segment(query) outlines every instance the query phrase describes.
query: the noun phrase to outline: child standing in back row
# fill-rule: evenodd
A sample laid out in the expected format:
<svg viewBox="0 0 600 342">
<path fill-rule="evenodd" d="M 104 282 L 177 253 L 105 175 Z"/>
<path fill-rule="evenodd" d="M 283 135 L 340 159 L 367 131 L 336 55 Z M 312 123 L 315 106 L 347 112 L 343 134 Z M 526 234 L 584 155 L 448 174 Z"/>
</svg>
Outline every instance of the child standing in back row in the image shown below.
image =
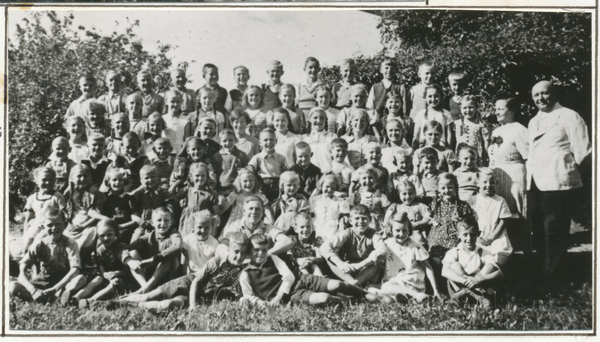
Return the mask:
<svg viewBox="0 0 600 342">
<path fill-rule="evenodd" d="M 243 95 L 248 86 L 248 82 L 250 78 L 249 70 L 244 66 L 236 66 L 233 70 L 234 79 L 236 83 L 236 88 L 229 91 L 229 95 L 232 101 L 232 105 L 233 109 L 237 108 L 241 106 Z"/>
<path fill-rule="evenodd" d="M 79 83 L 79 88 L 82 93 L 82 95 L 77 99 L 70 104 L 65 116 L 67 118 L 71 116 L 78 116 L 85 117 L 87 113 L 84 105 L 87 100 L 94 98 L 97 84 L 96 79 L 94 76 L 87 74 L 80 76 L 78 83 Z"/>
<path fill-rule="evenodd" d="M 356 71 L 356 62 L 352 59 L 348 58 L 343 60 L 340 66 L 340 73 L 343 79 L 334 84 L 331 91 L 332 95 L 331 102 L 334 107 L 341 110 L 341 109 L 351 107 L 350 90 L 355 84 L 359 84 L 355 81 Z"/>
<path fill-rule="evenodd" d="M 176 68 L 171 71 L 171 81 L 173 85 L 170 90 L 180 94 L 182 99 L 181 107 L 181 111 L 184 116 L 188 115 L 196 110 L 196 93 L 192 89 L 186 88 L 187 81 L 186 72 L 183 68 Z"/>
<path fill-rule="evenodd" d="M 296 100 L 298 107 L 304 114 L 304 121 L 308 123 L 308 115 L 311 109 L 318 105 L 315 99 L 316 89 L 323 83 L 317 78 L 321 69 L 319 61 L 313 57 L 308 57 L 305 62 L 304 69 L 307 77 L 305 82 L 297 84 L 297 89 Z"/>
<path fill-rule="evenodd" d="M 153 89 L 154 85 L 151 73 L 149 71 L 143 70 L 138 73 L 137 78 L 138 86 L 140 90 L 136 93 L 142 97 L 143 102 L 142 111 L 142 117 L 147 118 L 151 114 L 155 112 L 163 113 L 165 103 L 163 97 L 156 93 L 155 93 Z"/>
<path fill-rule="evenodd" d="M 269 65 L 266 72 L 269 76 L 269 80 L 267 84 L 262 84 L 262 91 L 264 94 L 263 102 L 264 104 L 264 109 L 268 111 L 281 106 L 282 104 L 280 100 L 279 93 L 280 89 L 283 84 L 281 81 L 281 77 L 284 73 L 283 66 L 281 62 L 276 60 L 272 60 Z"/>
<path fill-rule="evenodd" d="M 410 117 L 414 120 L 419 112 L 427 108 L 427 103 L 423 95 L 425 91 L 426 86 L 433 84 L 435 80 L 436 68 L 436 64 L 430 61 L 425 61 L 419 65 L 418 71 L 418 75 L 420 79 L 420 83 L 412 87 L 410 91 L 410 102 L 409 100 L 410 107 L 408 107 Z"/>
<path fill-rule="evenodd" d="M 450 73 L 448 77 L 448 80 L 452 94 L 452 96 L 448 97 L 445 106 L 446 109 L 450 111 L 451 116 L 454 120 L 458 120 L 465 114 L 461 112 L 461 103 L 463 98 L 466 94 L 467 80 L 467 76 L 465 72 L 455 70 Z"/>
<path fill-rule="evenodd" d="M 331 93 L 328 88 L 324 85 L 319 85 L 315 90 L 315 99 L 319 107 L 325 111 L 327 116 L 327 130 L 331 133 L 337 135 L 338 129 L 337 123 L 337 119 L 339 112 L 336 108 L 330 107 L 331 99 Z"/>
<path fill-rule="evenodd" d="M 125 112 L 126 108 L 126 98 L 121 92 L 121 75 L 113 70 L 109 70 L 106 75 L 106 85 L 108 88 L 108 93 L 99 97 L 98 100 L 104 104 L 106 109 L 109 116 L 116 113 Z"/>
<path fill-rule="evenodd" d="M 398 69 L 395 60 L 389 58 L 385 58 L 380 65 L 380 72 L 383 76 L 383 80 L 372 87 L 367 100 L 366 107 L 376 110 L 380 118 L 383 116 L 389 94 L 394 93 L 400 96 L 402 100 L 402 104 L 401 106 L 403 109 L 402 116 L 407 117 L 408 115 L 407 108 L 409 107 L 407 90 L 404 84 L 398 82 L 397 77 L 397 73 Z"/>
<path fill-rule="evenodd" d="M 196 91 L 199 97 L 200 95 L 200 89 L 207 88 L 211 90 L 215 93 L 214 108 L 216 111 L 221 113 L 226 116 L 228 112 L 232 110 L 232 101 L 227 90 L 218 84 L 219 78 L 219 74 L 217 66 L 213 64 L 208 63 L 204 65 L 202 70 L 203 74 L 203 78 L 206 82 L 204 86 Z M 200 108 L 199 104 L 197 107 Z"/>
</svg>

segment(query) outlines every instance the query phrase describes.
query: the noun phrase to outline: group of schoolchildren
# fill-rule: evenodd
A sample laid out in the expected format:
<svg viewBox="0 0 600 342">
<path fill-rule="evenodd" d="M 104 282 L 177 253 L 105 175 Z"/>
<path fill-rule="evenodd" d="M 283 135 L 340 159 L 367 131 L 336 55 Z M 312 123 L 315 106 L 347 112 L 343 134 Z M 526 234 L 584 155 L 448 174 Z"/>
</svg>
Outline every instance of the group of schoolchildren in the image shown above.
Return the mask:
<svg viewBox="0 0 600 342">
<path fill-rule="evenodd" d="M 308 79 L 297 85 L 282 83 L 283 65 L 275 60 L 268 66 L 269 83 L 260 86 L 248 85 L 250 70 L 240 65 L 233 72 L 237 87 L 229 91 L 219 86 L 218 67 L 207 63 L 202 70 L 206 84 L 196 91 L 187 88 L 186 71 L 177 68 L 171 72 L 173 87 L 161 95 L 155 92 L 151 73 L 142 70 L 137 77 L 139 91 L 125 97 L 121 92 L 121 75 L 110 70 L 105 77 L 108 93 L 96 99 L 96 78 L 85 75 L 78 80 L 83 95 L 69 106 L 65 120 L 66 137 L 55 138 L 47 164 L 33 172 L 37 190 L 25 203 L 24 241 L 19 278 L 10 284 L 11 295 L 30 300 L 56 298 L 64 305 L 93 306 L 108 300 L 111 305 L 132 305 L 150 308 L 195 307 L 200 303 L 224 298 L 239 299 L 258 305 L 276 305 L 289 302 L 316 304 L 357 300 L 378 301 L 426 300 L 447 292 L 452 299 L 473 298 L 485 308 L 490 308 L 489 295 L 503 277 L 501 269 L 513 251 L 504 223 L 512 215 L 504 199 L 496 194 L 497 177 L 485 164 L 491 129 L 481 118 L 477 97 L 466 94 L 466 74 L 452 72 L 448 78 L 453 94 L 447 100 L 435 79 L 435 64 L 426 61 L 418 67 L 421 82 L 410 89 L 396 80 L 397 66 L 391 58 L 380 63 L 383 79 L 369 90 L 355 81 L 356 64 L 349 58 L 339 67 L 343 79 L 330 88 L 319 80 L 320 61 L 309 57 L 304 65 Z"/>
</svg>

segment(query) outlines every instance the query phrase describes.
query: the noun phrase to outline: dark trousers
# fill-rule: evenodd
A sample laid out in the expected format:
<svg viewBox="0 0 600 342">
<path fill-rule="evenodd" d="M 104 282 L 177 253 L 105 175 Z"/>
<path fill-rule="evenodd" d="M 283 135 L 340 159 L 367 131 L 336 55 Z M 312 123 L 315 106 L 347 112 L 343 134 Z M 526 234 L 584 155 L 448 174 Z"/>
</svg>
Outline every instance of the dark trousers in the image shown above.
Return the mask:
<svg viewBox="0 0 600 342">
<path fill-rule="evenodd" d="M 576 199 L 577 189 L 558 191 L 540 191 L 532 180 L 531 188 L 528 193 L 529 218 L 533 233 L 534 246 L 546 272 L 555 275 L 564 271 L 566 255 L 569 244 L 569 238 L 571 219 L 573 208 L 573 204 Z"/>
</svg>

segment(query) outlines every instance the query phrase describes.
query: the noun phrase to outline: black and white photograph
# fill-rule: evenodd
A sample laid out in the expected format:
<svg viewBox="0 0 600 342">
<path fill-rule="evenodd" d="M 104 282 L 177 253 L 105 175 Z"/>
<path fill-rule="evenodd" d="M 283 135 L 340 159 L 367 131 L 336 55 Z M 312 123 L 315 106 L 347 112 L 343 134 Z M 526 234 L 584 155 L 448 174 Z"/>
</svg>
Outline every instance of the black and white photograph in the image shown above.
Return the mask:
<svg viewBox="0 0 600 342">
<path fill-rule="evenodd" d="M 596 334 L 595 229 L 597 72 L 596 9 L 477 8 L 289 7 L 59 7 L 6 7 L 4 158 L 5 217 L 4 222 L 3 333 L 9 336 L 70 334 L 91 335 L 101 332 L 157 335 L 255 333 L 305 334 L 310 333 L 418 335 L 477 333 L 592 336 Z"/>
</svg>

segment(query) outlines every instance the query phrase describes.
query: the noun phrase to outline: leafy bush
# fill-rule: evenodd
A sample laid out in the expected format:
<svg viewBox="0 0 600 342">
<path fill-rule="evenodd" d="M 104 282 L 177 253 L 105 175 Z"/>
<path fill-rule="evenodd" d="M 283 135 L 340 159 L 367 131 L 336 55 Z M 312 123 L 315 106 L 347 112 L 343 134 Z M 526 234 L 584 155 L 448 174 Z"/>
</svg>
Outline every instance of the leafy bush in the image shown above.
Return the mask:
<svg viewBox="0 0 600 342">
<path fill-rule="evenodd" d="M 33 184 L 30 178 L 31 171 L 44 163 L 50 152 L 51 140 L 61 132 L 65 113 L 70 103 L 81 95 L 78 86 L 78 76 L 84 73 L 90 73 L 96 76 L 98 80 L 97 96 L 105 93 L 104 78 L 107 70 L 114 69 L 120 71 L 123 77 L 123 92 L 128 94 L 136 90 L 136 73 L 144 67 L 155 75 L 156 90 L 163 90 L 168 87 L 170 80 L 168 71 L 172 63 L 166 55 L 173 47 L 169 45 L 162 45 L 157 53 L 151 53 L 145 50 L 133 31 L 139 22 L 129 23 L 124 34 L 114 32 L 110 35 L 102 35 L 93 30 L 87 30 L 84 26 L 74 27 L 72 14 L 61 20 L 55 12 L 37 12 L 16 27 L 14 38 L 9 40 L 8 51 L 9 71 L 8 94 L 10 151 L 9 156 L 11 205 L 19 196 L 27 195 L 33 191 Z M 44 27 L 44 21 L 50 21 L 49 30 Z"/>
</svg>

